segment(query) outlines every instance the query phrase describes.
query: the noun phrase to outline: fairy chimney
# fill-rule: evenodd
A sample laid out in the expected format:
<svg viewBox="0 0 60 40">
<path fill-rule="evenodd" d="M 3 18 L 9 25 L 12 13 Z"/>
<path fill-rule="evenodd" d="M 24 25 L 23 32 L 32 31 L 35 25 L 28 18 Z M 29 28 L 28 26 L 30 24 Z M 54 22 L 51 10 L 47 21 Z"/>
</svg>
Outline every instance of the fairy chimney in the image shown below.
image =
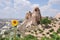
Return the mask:
<svg viewBox="0 0 60 40">
<path fill-rule="evenodd" d="M 40 24 L 41 16 L 40 9 L 37 7 L 35 7 L 33 11 L 34 12 L 30 12 L 30 11 L 26 13 L 25 19 L 21 24 L 21 25 L 25 25 L 27 27 L 32 25 L 36 25 Z"/>
<path fill-rule="evenodd" d="M 29 20 L 32 16 L 32 13 L 30 11 L 26 13 L 25 19 Z"/>
<path fill-rule="evenodd" d="M 26 13 L 25 20 L 21 23 L 22 24 L 18 26 L 18 30 L 22 33 L 25 34 L 24 31 L 27 30 L 26 27 L 31 27 L 32 25 L 36 25 L 40 24 L 41 16 L 40 10 L 37 6 L 36 9 L 35 7 L 32 13 L 30 11 Z"/>
<path fill-rule="evenodd" d="M 32 14 L 32 20 L 33 24 L 36 24 L 34 25 L 39 24 L 40 24 L 41 16 L 40 9 L 37 7 L 35 7 Z"/>
</svg>

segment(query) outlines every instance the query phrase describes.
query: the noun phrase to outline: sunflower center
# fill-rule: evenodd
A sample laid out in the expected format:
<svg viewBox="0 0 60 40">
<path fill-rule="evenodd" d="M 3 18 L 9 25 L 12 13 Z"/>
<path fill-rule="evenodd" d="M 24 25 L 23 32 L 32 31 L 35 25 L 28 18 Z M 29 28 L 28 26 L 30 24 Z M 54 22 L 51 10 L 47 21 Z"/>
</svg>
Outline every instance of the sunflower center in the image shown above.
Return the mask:
<svg viewBox="0 0 60 40">
<path fill-rule="evenodd" d="M 14 24 L 16 24 L 16 21 L 14 21 Z"/>
</svg>

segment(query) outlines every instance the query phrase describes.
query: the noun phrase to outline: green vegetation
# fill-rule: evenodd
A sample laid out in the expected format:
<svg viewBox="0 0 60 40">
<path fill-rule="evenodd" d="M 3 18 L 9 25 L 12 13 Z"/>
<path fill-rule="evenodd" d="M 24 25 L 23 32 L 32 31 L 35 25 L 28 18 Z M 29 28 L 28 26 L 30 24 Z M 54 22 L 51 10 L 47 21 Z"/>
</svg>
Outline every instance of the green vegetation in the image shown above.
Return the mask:
<svg viewBox="0 0 60 40">
<path fill-rule="evenodd" d="M 22 38 L 17 36 L 17 34 L 15 38 L 15 39 L 13 38 L 15 37 L 9 36 L 11 37 L 3 37 L 5 38 L 0 37 L 0 40 L 35 40 L 39 40 L 37 38 L 31 35 L 28 35 Z"/>
<path fill-rule="evenodd" d="M 60 40 L 60 36 L 58 35 L 60 33 L 60 28 L 58 28 L 57 32 L 54 32 L 54 29 L 52 28 L 48 32 L 46 32 L 46 34 L 44 33 L 45 28 L 42 29 L 37 27 L 35 27 L 34 29 L 32 27 L 33 31 L 30 30 L 27 31 L 30 32 L 31 34 L 28 35 L 25 35 L 23 37 L 21 37 L 21 34 L 19 33 L 19 34 L 17 34 L 17 29 L 13 28 L 9 31 L 9 30 L 5 32 L 4 32 L 4 34 L 3 34 L 2 35 L 0 34 L 0 40 L 39 40 L 37 39 L 40 36 L 36 37 L 32 35 L 31 34 L 39 35 L 38 32 L 44 37 L 41 37 L 41 40 Z M 44 27 L 49 27 L 49 25 L 47 25 L 51 23 L 51 20 L 49 18 L 43 18 L 43 19 L 41 19 L 41 24 L 44 24 L 45 26 Z M 54 24 L 56 24 L 56 23 L 52 24 L 53 25 L 53 27 L 57 27 Z M 5 35 L 5 37 L 2 36 Z M 49 37 L 46 36 L 49 35 Z M 48 34 L 46 35 L 46 34 Z M 22 22 L 22 21 L 21 21 Z M 35 29 L 36 28 L 36 29 Z M 19 32 L 19 31 L 18 31 Z"/>
<path fill-rule="evenodd" d="M 55 29 L 52 29 L 48 31 L 52 32 L 55 31 L 53 30 Z"/>
<path fill-rule="evenodd" d="M 54 32 L 51 34 L 50 35 L 51 38 L 45 36 L 40 39 L 43 40 L 60 40 L 60 36 L 55 32 Z"/>
<path fill-rule="evenodd" d="M 41 24 L 45 24 L 43 25 L 48 26 L 48 24 L 52 23 L 50 22 L 52 21 L 47 18 L 43 18 L 42 20 L 41 18 Z"/>
<path fill-rule="evenodd" d="M 22 39 L 21 34 L 17 33 L 16 28 L 14 28 L 10 29 L 15 31 L 7 31 L 3 33 L 5 34 L 0 34 L 0 40 L 38 40 L 35 36 L 31 35 L 22 36 L 24 37 Z"/>
<path fill-rule="evenodd" d="M 57 31 L 57 33 L 60 33 L 60 27 Z"/>
<path fill-rule="evenodd" d="M 46 37 L 42 37 L 41 40 L 49 40 L 49 38 L 45 36 Z"/>
<path fill-rule="evenodd" d="M 23 40 L 39 40 L 37 38 L 31 35 L 28 35 L 24 37 Z"/>
<path fill-rule="evenodd" d="M 44 30 L 38 29 L 39 33 L 42 33 L 43 31 Z"/>
</svg>

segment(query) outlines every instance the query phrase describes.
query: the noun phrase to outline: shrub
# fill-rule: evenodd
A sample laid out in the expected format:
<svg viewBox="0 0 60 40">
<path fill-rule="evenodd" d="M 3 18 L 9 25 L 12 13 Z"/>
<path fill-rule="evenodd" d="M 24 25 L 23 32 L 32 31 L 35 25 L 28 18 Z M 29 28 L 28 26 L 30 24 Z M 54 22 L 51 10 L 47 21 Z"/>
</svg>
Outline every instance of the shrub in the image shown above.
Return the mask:
<svg viewBox="0 0 60 40">
<path fill-rule="evenodd" d="M 42 37 L 41 40 L 51 40 L 49 38 L 45 36 L 46 37 Z"/>
<path fill-rule="evenodd" d="M 38 40 L 35 36 L 29 35 L 26 36 L 22 39 L 27 40 Z"/>
<path fill-rule="evenodd" d="M 45 36 L 40 39 L 43 40 L 60 40 L 60 36 L 55 32 L 54 32 L 51 34 L 50 35 L 51 38 Z"/>
<path fill-rule="evenodd" d="M 51 24 L 51 20 L 48 19 L 48 18 L 45 18 L 41 19 L 41 24 L 44 24 L 46 26 L 49 24 Z"/>
<path fill-rule="evenodd" d="M 57 33 L 60 33 L 60 27 L 57 31 Z"/>
<path fill-rule="evenodd" d="M 52 32 L 55 31 L 53 30 L 55 29 L 52 29 L 48 31 Z"/>
<path fill-rule="evenodd" d="M 44 30 L 38 29 L 41 34 L 43 31 Z"/>
</svg>

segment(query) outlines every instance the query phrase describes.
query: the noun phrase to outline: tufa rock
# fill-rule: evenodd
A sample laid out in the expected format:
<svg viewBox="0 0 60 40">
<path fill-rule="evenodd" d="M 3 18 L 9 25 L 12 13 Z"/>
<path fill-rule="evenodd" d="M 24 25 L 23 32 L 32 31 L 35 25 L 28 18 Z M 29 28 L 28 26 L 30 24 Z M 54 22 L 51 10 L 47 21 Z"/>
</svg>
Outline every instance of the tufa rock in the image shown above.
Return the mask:
<svg viewBox="0 0 60 40">
<path fill-rule="evenodd" d="M 40 24 L 41 16 L 40 9 L 37 7 L 35 7 L 32 14 L 32 23 L 35 25 Z"/>
<path fill-rule="evenodd" d="M 20 24 L 22 25 L 19 25 L 18 29 L 22 35 L 24 34 L 25 36 L 25 30 L 28 31 L 27 28 L 28 26 L 30 30 L 30 26 L 31 28 L 34 24 L 34 26 L 40 24 L 41 16 L 40 10 L 37 6 L 36 9 L 35 7 L 32 13 L 30 11 L 26 13 L 25 20 Z"/>
</svg>

